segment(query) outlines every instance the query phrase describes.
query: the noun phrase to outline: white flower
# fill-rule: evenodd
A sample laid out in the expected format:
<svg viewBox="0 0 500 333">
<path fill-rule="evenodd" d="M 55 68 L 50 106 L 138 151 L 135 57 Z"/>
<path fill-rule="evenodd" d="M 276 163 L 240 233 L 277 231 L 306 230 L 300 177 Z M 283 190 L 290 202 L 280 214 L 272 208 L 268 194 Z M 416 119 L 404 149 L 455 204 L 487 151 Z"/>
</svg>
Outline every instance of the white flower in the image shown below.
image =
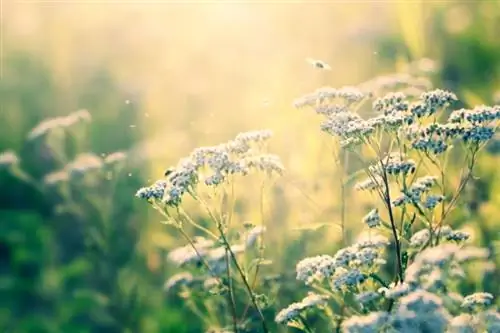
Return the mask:
<svg viewBox="0 0 500 333">
<path fill-rule="evenodd" d="M 17 155 L 11 150 L 8 150 L 1 153 L 0 154 L 0 169 L 2 168 L 6 168 L 18 163 L 19 163 L 19 159 Z"/>
<path fill-rule="evenodd" d="M 363 219 L 363 223 L 364 223 L 369 226 L 367 227 L 373 228 L 379 226 L 381 223 L 381 219 L 378 212 L 378 209 L 372 209 Z"/>
<path fill-rule="evenodd" d="M 385 326 L 389 319 L 389 314 L 385 312 L 373 312 L 369 314 L 364 316 L 352 316 L 345 320 L 342 324 L 342 332 L 351 333 L 376 333 L 381 332 L 383 327 Z"/>
<path fill-rule="evenodd" d="M 170 278 L 165 282 L 164 286 L 164 290 L 166 291 L 170 291 L 175 288 L 182 285 L 188 285 L 193 281 L 193 277 L 191 273 L 186 272 L 182 272 L 175 275 Z"/>
<path fill-rule="evenodd" d="M 472 310 L 478 308 L 486 307 L 492 304 L 494 299 L 493 295 L 489 293 L 483 292 L 479 292 L 472 294 L 465 297 L 461 307 Z"/>
</svg>

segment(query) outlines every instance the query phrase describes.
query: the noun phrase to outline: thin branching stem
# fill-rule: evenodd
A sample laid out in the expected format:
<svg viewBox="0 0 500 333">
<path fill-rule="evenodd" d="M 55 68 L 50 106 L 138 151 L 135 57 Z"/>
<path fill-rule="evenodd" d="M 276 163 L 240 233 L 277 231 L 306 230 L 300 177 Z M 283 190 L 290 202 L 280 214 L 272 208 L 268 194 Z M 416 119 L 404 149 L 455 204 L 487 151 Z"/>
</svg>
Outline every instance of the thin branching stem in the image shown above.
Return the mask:
<svg viewBox="0 0 500 333">
<path fill-rule="evenodd" d="M 228 241 L 223 231 L 221 231 L 220 235 L 231 257 L 236 269 L 238 272 L 248 293 L 253 305 L 257 311 L 260 317 L 262 325 L 263 332 L 267 333 L 269 331 L 266 323 L 265 318 L 258 304 L 254 294 L 246 276 L 244 272 L 238 262 L 236 256 L 229 245 Z"/>
<path fill-rule="evenodd" d="M 238 319 L 235 300 L 234 296 L 233 283 L 231 273 L 230 261 L 228 248 L 226 248 L 225 259 L 228 283 L 228 301 L 231 312 L 232 319 L 234 332 L 237 333 L 238 331 Z"/>
<path fill-rule="evenodd" d="M 390 222 L 395 244 L 396 248 L 397 266 L 399 281 L 402 283 L 404 279 L 404 274 L 402 264 L 401 252 L 401 248 L 395 221 L 393 213 L 390 195 L 390 190 L 388 180 L 388 176 L 382 161 L 381 159 L 380 163 L 382 164 L 383 174 L 382 176 L 385 188 L 385 200 L 388 211 Z"/>
</svg>

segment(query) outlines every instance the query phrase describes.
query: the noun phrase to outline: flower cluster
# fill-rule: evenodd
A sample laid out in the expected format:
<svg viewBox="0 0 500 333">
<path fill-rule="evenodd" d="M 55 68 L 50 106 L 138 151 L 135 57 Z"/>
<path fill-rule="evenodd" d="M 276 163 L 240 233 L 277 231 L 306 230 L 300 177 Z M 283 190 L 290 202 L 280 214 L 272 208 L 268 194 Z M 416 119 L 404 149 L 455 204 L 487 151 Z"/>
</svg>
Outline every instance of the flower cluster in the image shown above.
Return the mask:
<svg viewBox="0 0 500 333">
<path fill-rule="evenodd" d="M 318 306 L 325 305 L 327 297 L 319 295 L 314 293 L 310 293 L 309 295 L 305 297 L 301 302 L 293 303 L 286 308 L 283 309 L 276 315 L 275 320 L 278 323 L 283 324 L 287 324 L 293 321 L 299 320 L 301 318 L 301 314 L 307 310 Z"/>
<path fill-rule="evenodd" d="M 368 178 L 360 181 L 353 187 L 359 191 L 376 192 L 387 207 L 389 221 L 382 220 L 378 209 L 372 209 L 361 221 L 371 229 L 383 226 L 379 232 L 389 233 L 392 237 L 390 251 L 397 273 L 388 280 L 383 251 L 388 242 L 371 243 L 359 240 L 354 245 L 341 249 L 334 255 L 320 255 L 303 259 L 296 265 L 297 279 L 329 295 L 340 293 L 344 297 L 336 304 L 349 314 L 342 318 L 340 329 L 345 332 L 500 332 L 500 313 L 488 309 L 496 302 L 492 294 L 478 292 L 464 297 L 461 293 L 470 268 L 469 264 L 478 262 L 488 270 L 493 264 L 488 261 L 489 250 L 463 245 L 472 236 L 465 231 L 454 230 L 444 222 L 463 186 L 462 179 L 459 192 L 449 198 L 446 184 L 445 171 L 450 155 L 443 155 L 455 147 L 462 147 L 467 154 L 462 171 L 471 174 L 480 148 L 495 135 L 500 117 L 500 106 L 479 106 L 471 110 L 447 111 L 458 99 L 454 93 L 439 89 L 430 90 L 429 81 L 408 73 L 377 78 L 358 86 L 363 98 L 355 99 L 340 98 L 335 89 L 321 90 L 307 96 L 295 103 L 297 107 L 311 106 L 322 117 L 321 130 L 335 138 L 339 148 L 348 149 L 361 161 L 361 169 Z M 434 168 L 441 172 L 440 186 L 436 186 L 438 177 L 421 175 L 423 168 L 432 173 Z M 423 74 L 427 71 L 416 65 L 408 69 L 414 74 Z M 414 230 L 422 221 L 427 228 Z M 370 108 L 374 116 L 366 118 Z M 392 207 L 400 207 L 395 215 Z M 360 103 L 369 100 L 371 105 Z M 442 117 L 446 113 L 450 114 L 448 118 Z M 339 316 L 335 313 L 333 323 Z M 439 213 L 438 205 L 444 209 Z"/>
<path fill-rule="evenodd" d="M 407 204 L 411 204 L 419 206 L 429 210 L 433 210 L 437 205 L 445 200 L 445 196 L 430 193 L 430 191 L 436 182 L 437 178 L 433 176 L 424 176 L 416 179 L 410 186 L 405 189 L 402 189 L 402 193 L 391 201 L 394 207 L 400 207 Z"/>
<path fill-rule="evenodd" d="M 351 333 L 372 332 L 381 332 L 386 325 L 389 319 L 389 314 L 384 312 L 373 312 L 369 314 L 364 316 L 352 316 L 345 320 L 342 324 L 342 331 Z"/>
<path fill-rule="evenodd" d="M 492 294 L 479 292 L 464 297 L 448 288 L 450 282 L 465 279 L 464 265 L 473 261 L 485 261 L 489 254 L 483 249 L 471 247 L 462 247 L 453 243 L 446 242 L 434 247 L 429 247 L 417 254 L 406 270 L 403 283 L 393 283 L 388 287 L 384 287 L 377 290 L 371 290 L 361 286 L 368 276 L 366 269 L 359 265 L 361 261 L 368 265 L 375 265 L 368 258 L 380 260 L 381 258 L 362 253 L 366 249 L 373 249 L 373 243 L 384 246 L 387 242 L 372 242 L 360 240 L 355 245 L 341 250 L 334 256 L 323 255 L 302 260 L 297 266 L 297 278 L 309 284 L 327 279 L 333 291 L 352 290 L 345 288 L 357 287 L 360 291 L 355 296 L 355 300 L 366 310 L 364 315 L 356 315 L 346 318 L 342 323 L 342 332 L 349 332 L 459 332 L 461 327 L 470 327 L 470 332 L 482 331 L 493 332 L 500 327 L 500 313 L 488 309 L 495 302 Z M 442 226 L 440 235 L 443 241 L 452 241 L 465 233 L 453 230 L 448 226 Z M 428 231 L 421 231 L 412 237 L 411 246 L 422 246 L 428 240 Z M 301 311 L 294 311 L 299 303 L 295 303 L 281 312 L 279 323 L 287 323 L 283 314 L 289 314 L 291 318 L 296 318 Z M 374 305 L 385 300 L 392 300 L 395 305 L 388 312 L 375 310 Z M 433 184 L 434 178 L 420 178 L 422 184 Z M 466 312 L 456 314 L 461 309 Z M 464 318 L 471 318 L 467 323 Z"/>
<path fill-rule="evenodd" d="M 0 154 L 0 169 L 4 168 L 5 169 L 10 167 L 18 163 L 19 163 L 19 158 L 13 151 L 9 150 L 1 153 Z"/>
<path fill-rule="evenodd" d="M 378 209 L 374 209 L 370 211 L 363 219 L 364 224 L 368 225 L 368 227 L 373 228 L 379 226 L 381 223 L 381 219 L 379 214 Z"/>
<path fill-rule="evenodd" d="M 204 178 L 205 185 L 215 187 L 225 182 L 230 175 L 238 174 L 245 175 L 251 170 L 265 171 L 271 174 L 283 174 L 284 168 L 278 156 L 271 154 L 260 153 L 262 146 L 271 136 L 271 131 L 254 131 L 238 134 L 235 139 L 223 144 L 211 147 L 201 147 L 194 150 L 188 157 L 181 159 L 176 167 L 168 170 L 166 174 L 167 178 L 157 182 L 151 186 L 139 189 L 135 196 L 148 200 L 159 200 L 168 206 L 175 207 L 181 203 L 183 195 L 187 193 L 193 194 L 200 180 Z M 159 190 L 163 190 L 162 195 L 157 195 Z M 161 186 L 157 186 L 160 181 Z"/>
<path fill-rule="evenodd" d="M 395 73 L 376 77 L 359 85 L 362 91 L 366 91 L 373 95 L 378 96 L 383 95 L 384 93 L 396 91 L 404 91 L 407 95 L 412 92 L 412 95 L 417 95 L 424 91 L 428 90 L 433 87 L 430 80 L 424 77 L 415 76 L 408 73 Z"/>
<path fill-rule="evenodd" d="M 54 185 L 73 179 L 82 179 L 85 175 L 94 174 L 101 171 L 106 167 L 113 167 L 127 159 L 127 155 L 122 152 L 113 152 L 104 159 L 92 153 L 82 153 L 76 156 L 74 160 L 65 165 L 61 170 L 57 170 L 44 176 L 44 183 L 47 185 Z M 147 195 L 152 196 L 159 196 L 162 191 L 161 184 L 155 184 Z"/>
<path fill-rule="evenodd" d="M 402 175 L 413 174 L 416 170 L 416 163 L 411 159 L 405 160 L 404 156 L 398 153 L 392 153 L 387 156 L 379 162 L 369 167 L 369 171 L 373 174 L 380 177 L 386 175 Z"/>
<path fill-rule="evenodd" d="M 458 230 L 454 230 L 449 226 L 445 225 L 438 229 L 436 233 L 436 237 L 439 237 L 441 241 L 448 241 L 460 243 L 465 241 L 469 239 L 470 234 L 466 232 Z M 410 246 L 415 248 L 419 248 L 429 243 L 430 237 L 430 233 L 429 229 L 423 229 L 413 234 L 410 240 Z M 464 251 L 462 248 L 462 252 Z"/>
<path fill-rule="evenodd" d="M 164 285 L 164 290 L 166 291 L 170 291 L 176 288 L 184 285 L 187 286 L 192 283 L 194 279 L 193 278 L 192 274 L 187 272 L 184 272 L 176 274 L 167 280 Z"/>
<path fill-rule="evenodd" d="M 79 110 L 74 112 L 67 116 L 57 117 L 45 120 L 40 123 L 34 128 L 30 132 L 28 135 L 28 140 L 33 140 L 38 138 L 44 136 L 50 132 L 57 129 L 67 129 L 79 123 L 84 122 L 90 122 L 91 118 L 90 113 L 86 110 Z"/>
<path fill-rule="evenodd" d="M 373 191 L 379 188 L 383 182 L 382 178 L 379 176 L 373 176 L 375 177 L 368 178 L 355 184 L 354 189 L 358 191 Z"/>
<path fill-rule="evenodd" d="M 387 239 L 375 239 L 374 241 L 368 240 L 360 241 L 351 246 L 339 250 L 334 256 L 324 255 L 306 258 L 300 261 L 296 266 L 297 280 L 303 281 L 307 284 L 311 284 L 315 282 L 320 282 L 327 281 L 334 290 L 339 290 L 348 287 L 357 285 L 365 280 L 368 273 L 386 262 L 382 257 L 383 250 L 388 243 Z"/>
<path fill-rule="evenodd" d="M 294 103 L 295 108 L 300 108 L 308 106 L 317 107 L 321 108 L 327 102 L 331 103 L 335 105 L 334 103 L 338 103 L 338 105 L 350 105 L 350 104 L 362 101 L 366 96 L 361 90 L 355 87 L 344 87 L 339 89 L 328 87 L 323 87 L 318 89 L 314 92 L 306 95 L 298 99 Z"/>
<path fill-rule="evenodd" d="M 492 294 L 483 292 L 479 292 L 467 296 L 465 297 L 463 302 L 461 306 L 469 310 L 475 310 L 490 306 L 493 302 L 494 298 Z"/>
<path fill-rule="evenodd" d="M 170 251 L 167 258 L 171 262 L 180 267 L 189 266 L 189 265 L 200 266 L 205 263 L 209 265 L 211 273 L 223 273 L 226 269 L 225 263 L 226 251 L 226 247 L 220 245 L 215 241 L 199 236 L 193 238 L 192 244 L 187 245 L 176 248 Z M 233 245 L 230 245 L 230 250 L 235 254 L 243 253 L 248 249 L 255 245 L 256 239 L 265 231 L 265 227 L 257 226 L 248 231 L 243 237 L 242 241 Z"/>
</svg>

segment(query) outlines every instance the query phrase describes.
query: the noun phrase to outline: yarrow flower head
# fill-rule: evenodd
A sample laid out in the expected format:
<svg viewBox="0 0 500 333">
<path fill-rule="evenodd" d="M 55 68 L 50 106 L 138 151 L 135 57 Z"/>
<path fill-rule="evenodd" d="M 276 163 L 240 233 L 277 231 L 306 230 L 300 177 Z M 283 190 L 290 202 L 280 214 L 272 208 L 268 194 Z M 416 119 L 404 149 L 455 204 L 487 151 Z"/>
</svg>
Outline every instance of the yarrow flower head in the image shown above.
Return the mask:
<svg viewBox="0 0 500 333">
<path fill-rule="evenodd" d="M 474 318 L 470 315 L 466 314 L 462 314 L 460 315 L 455 317 L 450 320 L 448 328 L 450 332 L 457 333 L 475 333 L 474 320 Z"/>
<path fill-rule="evenodd" d="M 479 292 L 466 296 L 464 299 L 463 304 L 462 302 L 462 307 L 469 310 L 475 310 L 482 309 L 482 308 L 490 306 L 493 302 L 494 298 L 492 294 L 484 292 Z"/>
<path fill-rule="evenodd" d="M 202 256 L 206 255 L 212 248 L 215 242 L 209 240 L 202 237 L 197 237 L 193 243 L 194 247 L 190 245 L 183 246 L 175 249 L 171 251 L 168 255 L 168 260 L 180 266 L 182 266 L 191 263 L 199 264 L 202 260 Z"/>
<path fill-rule="evenodd" d="M 393 317 L 391 317 L 391 326 L 399 332 L 411 332 L 415 331 L 422 332 L 444 332 L 451 318 L 442 301 L 437 295 L 423 290 L 416 290 L 399 299 L 398 307 Z"/>
<path fill-rule="evenodd" d="M 180 286 L 185 285 L 189 285 L 192 281 L 193 283 L 193 277 L 191 273 L 187 272 L 183 272 L 175 275 L 170 278 L 165 282 L 164 286 L 164 290 L 168 292 Z"/>
<path fill-rule="evenodd" d="M 383 331 L 383 329 L 387 324 L 390 317 L 389 313 L 385 312 L 373 312 L 369 314 L 362 316 L 352 316 L 345 320 L 342 324 L 342 332 L 351 333 L 375 333 Z"/>
<path fill-rule="evenodd" d="M 163 198 L 165 191 L 166 187 L 168 186 L 168 182 L 165 180 L 158 180 L 152 185 L 148 187 L 144 187 L 138 190 L 136 194 L 136 196 L 143 199 L 150 200 L 156 199 L 159 200 Z"/>
<path fill-rule="evenodd" d="M 390 93 L 385 96 L 381 98 L 376 99 L 373 103 L 373 110 L 377 112 L 381 112 L 385 115 L 388 115 L 401 112 L 404 112 L 408 110 L 409 104 L 404 93 L 399 92 L 394 93 Z"/>
<path fill-rule="evenodd" d="M 52 131 L 59 129 L 67 129 L 74 125 L 78 123 L 85 122 L 85 123 L 90 122 L 91 118 L 90 113 L 86 110 L 79 110 L 75 112 L 68 115 L 69 116 L 64 116 L 47 119 L 38 124 L 35 128 L 32 129 L 28 135 L 28 140 L 33 140 L 38 138 L 44 136 Z"/>
<path fill-rule="evenodd" d="M 389 299 L 398 299 L 410 293 L 413 289 L 409 284 L 405 283 L 401 283 L 397 284 L 392 284 L 387 288 L 380 288 L 379 291 L 385 297 Z"/>
<path fill-rule="evenodd" d="M 352 269 L 348 270 L 343 268 L 339 268 L 336 272 L 332 279 L 332 286 L 333 290 L 338 291 L 344 290 L 353 287 L 357 286 L 367 280 L 367 275 L 363 273 L 357 269 Z"/>
<path fill-rule="evenodd" d="M 313 293 L 309 293 L 301 302 L 293 303 L 286 308 L 281 310 L 276 316 L 275 319 L 276 322 L 282 324 L 287 324 L 291 322 L 299 319 L 302 313 L 309 309 L 325 304 L 327 297 L 323 296 Z"/>
<path fill-rule="evenodd" d="M 428 79 L 424 77 L 420 77 L 416 76 L 406 73 L 396 73 L 387 75 L 379 76 L 361 84 L 360 87 L 363 91 L 367 91 L 376 96 L 380 96 L 388 92 L 399 91 L 411 88 L 417 91 L 417 92 L 421 92 L 430 89 L 432 86 L 432 82 Z"/>
<path fill-rule="evenodd" d="M 411 174 L 416 171 L 416 163 L 411 159 L 405 160 L 404 156 L 398 153 L 392 153 L 387 155 L 383 160 L 372 165 L 369 168 L 370 171 L 380 177 L 381 177 L 386 173 L 389 175 L 401 175 Z"/>
<path fill-rule="evenodd" d="M 365 191 L 363 190 L 371 191 L 376 190 L 376 189 L 381 187 L 381 184 L 383 184 L 383 181 L 381 177 L 377 176 L 373 178 L 369 178 L 357 183 L 354 187 L 356 191 Z"/>
<path fill-rule="evenodd" d="M 372 291 L 368 291 L 359 294 L 355 297 L 357 301 L 363 305 L 363 306 L 375 301 L 381 298 L 381 294 L 377 292 Z"/>
<path fill-rule="evenodd" d="M 0 154 L 0 169 L 4 168 L 8 168 L 18 163 L 19 163 L 19 159 L 17 155 L 12 151 L 8 150 L 1 153 Z"/>
<path fill-rule="evenodd" d="M 356 243 L 351 246 L 341 249 L 333 256 L 323 255 L 306 258 L 300 261 L 296 266 L 297 280 L 304 281 L 307 285 L 315 281 L 329 281 L 334 289 L 339 290 L 356 285 L 365 281 L 368 273 L 381 265 L 385 264 L 385 260 L 382 257 L 383 250 L 388 243 L 386 238 L 374 237 L 373 239 L 369 238 L 368 239 L 362 238 Z"/>
<path fill-rule="evenodd" d="M 432 210 L 440 203 L 444 201 L 445 197 L 441 195 L 429 195 L 424 203 L 424 207 L 427 209 Z"/>
<path fill-rule="evenodd" d="M 413 247 L 418 248 L 423 246 L 427 244 L 427 243 L 430 239 L 430 231 L 427 229 L 423 229 L 413 234 L 410 240 L 410 246 Z"/>
<path fill-rule="evenodd" d="M 104 162 L 104 163 L 110 165 L 114 165 L 122 162 L 127 159 L 127 154 L 123 152 L 113 152 L 105 157 Z"/>
<path fill-rule="evenodd" d="M 61 171 L 57 171 L 47 174 L 44 178 L 44 183 L 47 185 L 54 185 L 65 182 L 69 180 L 69 175 L 67 171 L 65 170 L 59 170 Z"/>
<path fill-rule="evenodd" d="M 276 174 L 280 175 L 284 173 L 284 168 L 278 156 L 271 154 L 264 153 L 260 151 L 273 133 L 267 130 L 261 131 L 252 131 L 238 134 L 234 139 L 220 145 L 209 147 L 201 147 L 196 149 L 187 157 L 180 160 L 176 167 L 169 169 L 166 173 L 166 179 L 157 182 L 150 188 L 140 188 L 136 194 L 137 197 L 149 200 L 159 200 L 168 207 L 176 207 L 182 203 L 183 196 L 187 193 L 195 193 L 201 179 L 206 186 L 216 187 L 225 182 L 230 176 L 235 174 L 246 175 L 252 170 L 266 172 L 270 175 Z M 158 193 L 162 188 L 164 196 L 152 195 Z"/>
<path fill-rule="evenodd" d="M 249 230 L 245 235 L 245 243 L 247 247 L 253 246 L 261 234 L 262 235 L 266 230 L 267 229 L 263 226 L 257 226 Z"/>
<path fill-rule="evenodd" d="M 102 168 L 103 162 L 101 158 L 94 154 L 88 153 L 82 153 L 76 157 L 73 161 L 68 164 L 65 168 L 71 177 L 75 177 L 84 175 L 84 174 L 89 172 L 96 171 Z"/>
<path fill-rule="evenodd" d="M 379 226 L 381 223 L 381 219 L 379 214 L 378 209 L 372 209 L 363 219 L 363 221 L 368 227 L 373 228 Z"/>
</svg>

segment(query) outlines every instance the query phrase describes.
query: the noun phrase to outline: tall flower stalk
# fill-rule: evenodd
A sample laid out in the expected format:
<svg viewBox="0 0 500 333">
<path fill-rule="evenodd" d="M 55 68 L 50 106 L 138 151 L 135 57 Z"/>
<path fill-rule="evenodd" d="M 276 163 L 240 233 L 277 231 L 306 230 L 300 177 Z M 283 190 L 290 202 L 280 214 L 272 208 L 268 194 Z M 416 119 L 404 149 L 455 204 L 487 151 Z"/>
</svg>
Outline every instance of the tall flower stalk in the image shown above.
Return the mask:
<svg viewBox="0 0 500 333">
<path fill-rule="evenodd" d="M 262 172 L 269 177 L 282 174 L 284 169 L 278 157 L 264 152 L 267 140 L 271 137 L 271 131 L 255 131 L 240 134 L 234 139 L 218 146 L 197 148 L 188 157 L 181 160 L 178 165 L 167 172 L 167 178 L 158 181 L 151 186 L 138 190 L 137 196 L 147 200 L 168 219 L 168 223 L 176 227 L 188 242 L 194 252 L 190 251 L 187 257 L 175 257 L 182 267 L 188 261 L 202 262 L 212 276 L 206 278 L 215 278 L 227 288 L 227 305 L 231 314 L 232 328 L 236 333 L 240 324 L 235 296 L 236 290 L 235 282 L 240 282 L 259 318 L 263 332 L 270 332 L 254 290 L 254 282 L 250 282 L 247 274 L 237 256 L 253 246 L 258 236 L 264 232 L 265 226 L 256 227 L 247 234 L 245 243 L 235 244 L 231 241 L 229 231 L 234 225 L 233 221 L 235 196 L 234 189 L 234 181 L 237 176 L 245 176 L 254 171 Z M 208 227 L 201 226 L 190 217 L 185 220 L 195 228 L 214 239 L 203 243 L 201 249 L 185 231 L 182 222 L 171 214 L 172 210 L 180 211 L 186 196 L 191 197 L 207 214 L 213 225 Z M 230 201 L 230 205 L 222 204 L 218 215 L 207 201 L 206 196 L 209 200 L 218 197 L 224 202 Z M 244 317 L 247 313 L 248 306 L 243 312 Z M 234 268 L 237 278 L 232 273 Z"/>
<path fill-rule="evenodd" d="M 332 88 L 324 87 L 295 101 L 298 108 L 311 108 L 323 117 L 320 129 L 333 138 L 342 149 L 358 159 L 360 169 L 353 177 L 364 173 L 367 178 L 358 182 L 354 187 L 358 191 L 374 194 L 373 208 L 362 220 L 365 229 L 369 230 L 368 237 L 340 250 L 333 256 L 325 255 L 307 258 L 297 264 L 297 278 L 313 288 L 319 296 L 343 310 L 338 314 L 326 311 L 323 303 L 319 308 L 325 311 L 336 331 L 353 332 L 391 332 L 414 327 L 419 333 L 424 325 L 436 325 L 428 332 L 443 332 L 445 327 L 453 326 L 452 315 L 447 308 L 448 303 L 439 292 L 450 290 L 457 276 L 447 273 L 444 277 L 444 268 L 437 258 L 453 265 L 457 269 L 475 260 L 485 260 L 487 256 L 475 254 L 454 244 L 462 245 L 469 237 L 468 233 L 453 229 L 446 224 L 447 218 L 457 203 L 467 183 L 472 177 L 478 155 L 495 133 L 500 117 L 500 106 L 479 106 L 472 109 L 448 110 L 459 100 L 453 93 L 439 89 L 431 90 L 425 80 L 402 75 L 376 79 L 356 87 Z M 303 300 L 284 309 L 276 317 L 277 322 L 305 329 L 306 314 L 319 305 L 305 306 Z M 448 185 L 447 168 L 461 153 L 464 157 L 459 184 L 455 189 Z M 434 307 L 434 316 L 426 322 L 421 311 L 429 311 L 415 306 L 411 302 L 426 302 Z M 386 252 L 396 273 L 386 270 Z M 496 319 L 486 325 L 497 325 Z M 492 319 L 498 314 L 487 313 Z M 361 111 L 370 117 L 361 117 Z M 386 250 L 388 243 L 393 245 Z"/>
</svg>

